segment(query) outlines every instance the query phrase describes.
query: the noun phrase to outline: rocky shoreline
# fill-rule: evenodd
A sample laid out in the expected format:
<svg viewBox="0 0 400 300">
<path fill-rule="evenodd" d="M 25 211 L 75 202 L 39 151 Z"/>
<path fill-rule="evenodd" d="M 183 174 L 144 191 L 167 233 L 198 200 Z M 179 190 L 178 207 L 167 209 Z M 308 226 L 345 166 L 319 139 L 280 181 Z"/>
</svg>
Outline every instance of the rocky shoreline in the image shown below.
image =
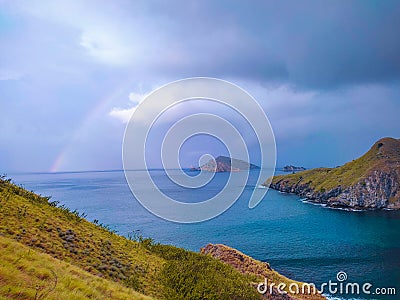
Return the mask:
<svg viewBox="0 0 400 300">
<path fill-rule="evenodd" d="M 339 186 L 328 191 L 316 191 L 309 184 L 300 182 L 293 185 L 283 179 L 276 182 L 271 183 L 270 188 L 283 192 L 295 194 L 306 199 L 311 202 L 319 204 L 323 204 L 328 207 L 337 208 L 348 208 L 354 210 L 364 210 L 389 209 L 400 209 L 399 203 L 390 202 L 388 195 L 397 193 L 398 188 L 398 184 L 393 184 L 394 178 L 392 174 L 383 174 L 378 172 L 367 178 L 363 182 L 347 188 L 343 188 Z"/>
<path fill-rule="evenodd" d="M 282 192 L 295 194 L 308 200 L 314 203 L 322 204 L 328 207 L 337 208 L 346 208 L 354 210 L 371 210 L 386 209 L 395 210 L 400 209 L 400 140 L 389 138 L 379 140 L 364 156 L 341 167 L 335 168 L 319 168 L 288 175 L 282 175 L 274 177 L 270 185 L 271 188 Z"/>
<path fill-rule="evenodd" d="M 396 174 L 376 171 L 374 173 L 355 185 L 345 188 L 338 186 L 328 191 L 317 191 L 308 183 L 303 183 L 303 177 L 299 182 L 292 184 L 288 181 L 284 179 L 271 183 L 270 187 L 281 192 L 292 193 L 305 198 L 315 203 L 326 204 L 326 206 L 336 208 L 348 208 L 360 210 L 377 209 L 381 209 L 385 208 L 392 209 L 399 209 L 400 205 L 390 201 L 390 195 L 394 195 L 399 192 L 399 186 Z"/>
</svg>

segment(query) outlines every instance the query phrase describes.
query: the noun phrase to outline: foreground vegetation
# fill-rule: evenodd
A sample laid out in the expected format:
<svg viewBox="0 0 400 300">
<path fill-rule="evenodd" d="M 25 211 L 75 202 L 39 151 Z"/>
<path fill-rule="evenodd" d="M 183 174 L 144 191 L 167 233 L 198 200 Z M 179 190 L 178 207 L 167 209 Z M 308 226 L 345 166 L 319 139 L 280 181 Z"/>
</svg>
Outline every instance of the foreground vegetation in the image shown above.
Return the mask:
<svg viewBox="0 0 400 300">
<path fill-rule="evenodd" d="M 170 246 L 155 244 L 151 239 L 122 237 L 108 230 L 107 226 L 94 224 L 87 221 L 76 211 L 71 211 L 46 197 L 39 196 L 13 184 L 10 180 L 4 178 L 0 180 L 0 232 L 2 253 L 0 257 L 0 297 L 20 299 L 40 299 L 46 294 L 48 298 L 61 299 L 101 299 L 111 295 L 117 299 L 132 295 L 129 299 L 141 299 L 139 293 L 159 299 L 260 299 L 259 295 L 251 284 L 255 280 L 254 276 L 241 274 L 232 267 L 208 256 Z"/>
<path fill-rule="evenodd" d="M 11 180 L 0 177 L 0 299 L 169 299 L 173 300 L 194 299 L 238 299 L 248 300 L 261 298 L 255 287 L 266 278 L 272 283 L 283 282 L 289 284 L 293 282 L 270 268 L 268 264 L 256 261 L 234 249 L 224 246 L 220 248 L 230 255 L 215 255 L 220 251 L 197 253 L 172 246 L 155 243 L 150 239 L 132 235 L 126 238 L 117 234 L 104 225 L 90 222 L 84 219 L 84 215 L 51 201 L 49 197 L 42 197 L 13 184 Z M 319 299 L 324 298 L 319 296 L 291 295 L 284 299 Z M 282 299 L 281 295 L 274 296 L 269 295 L 266 299 Z"/>
<path fill-rule="evenodd" d="M 95 276 L 77 267 L 63 261 L 55 259 L 49 255 L 35 250 L 11 239 L 0 236 L 0 296 L 11 299 L 102 299 L 150 300 L 154 298 L 145 296 L 119 283 Z"/>
</svg>

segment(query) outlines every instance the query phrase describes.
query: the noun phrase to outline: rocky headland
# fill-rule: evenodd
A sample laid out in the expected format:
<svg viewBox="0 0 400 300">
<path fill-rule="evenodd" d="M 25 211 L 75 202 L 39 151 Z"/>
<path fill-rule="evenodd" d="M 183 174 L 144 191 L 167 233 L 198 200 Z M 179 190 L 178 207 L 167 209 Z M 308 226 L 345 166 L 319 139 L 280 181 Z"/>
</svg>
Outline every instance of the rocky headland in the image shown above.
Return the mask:
<svg viewBox="0 0 400 300">
<path fill-rule="evenodd" d="M 319 168 L 308 170 L 294 174 L 275 176 L 272 180 L 270 187 L 283 192 L 294 193 L 311 201 L 316 203 L 320 203 L 330 207 L 337 207 L 353 209 L 400 209 L 400 140 L 392 138 L 383 138 L 376 142 L 369 151 L 359 158 L 339 167 L 333 168 Z"/>
</svg>

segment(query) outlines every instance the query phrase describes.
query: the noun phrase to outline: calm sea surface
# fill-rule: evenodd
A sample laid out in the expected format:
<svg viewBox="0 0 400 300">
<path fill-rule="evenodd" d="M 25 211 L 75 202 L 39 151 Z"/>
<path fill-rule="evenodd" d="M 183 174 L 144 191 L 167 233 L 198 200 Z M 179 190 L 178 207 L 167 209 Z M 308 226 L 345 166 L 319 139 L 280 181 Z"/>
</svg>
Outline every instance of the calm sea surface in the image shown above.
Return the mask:
<svg viewBox="0 0 400 300">
<path fill-rule="evenodd" d="M 250 193 L 255 187 L 250 180 L 241 197 L 230 209 L 215 219 L 197 224 L 178 224 L 166 221 L 154 216 L 141 206 L 131 194 L 122 171 L 109 172 L 62 173 L 44 174 L 10 174 L 15 182 L 42 195 L 49 196 L 70 208 L 86 213 L 89 221 L 96 219 L 125 235 L 137 231 L 145 237 L 150 237 L 158 242 L 170 244 L 196 251 L 208 243 L 222 243 L 233 247 L 257 259 L 269 262 L 274 269 L 291 278 L 319 285 L 330 280 L 337 282 L 336 275 L 339 271 L 347 272 L 347 282 L 370 283 L 375 287 L 396 287 L 398 296 L 374 296 L 375 299 L 400 299 L 400 212 L 390 211 L 377 211 L 355 212 L 328 209 L 317 205 L 303 203 L 299 197 L 270 190 L 263 201 L 254 209 L 248 209 L 247 204 Z M 228 173 L 217 173 L 212 181 L 200 191 L 180 188 L 168 179 L 163 171 L 151 171 L 153 177 L 165 193 L 181 201 L 202 201 L 209 195 L 215 195 L 226 181 Z M 143 177 L 144 171 L 135 171 L 135 176 L 139 182 Z M 368 298 L 363 295 L 349 297 L 340 294 L 340 298 Z"/>
</svg>

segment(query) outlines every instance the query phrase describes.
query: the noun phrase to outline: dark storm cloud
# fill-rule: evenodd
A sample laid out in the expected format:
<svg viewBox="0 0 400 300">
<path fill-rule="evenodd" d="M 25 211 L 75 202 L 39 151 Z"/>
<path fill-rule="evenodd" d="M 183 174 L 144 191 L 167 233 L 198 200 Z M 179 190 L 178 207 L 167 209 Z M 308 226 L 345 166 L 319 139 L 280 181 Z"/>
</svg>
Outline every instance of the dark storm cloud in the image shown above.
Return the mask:
<svg viewBox="0 0 400 300">
<path fill-rule="evenodd" d="M 173 72 L 193 74 L 204 73 L 208 75 L 254 78 L 260 81 L 279 81 L 307 88 L 329 88 L 345 85 L 392 81 L 400 79 L 400 3 L 396 1 L 274 1 L 262 2 L 216 1 L 214 2 L 196 2 L 154 5 L 150 8 L 156 13 L 156 20 L 159 24 L 161 33 L 168 37 L 162 49 L 169 49 L 178 55 L 179 61 L 165 59 L 160 65 Z"/>
<path fill-rule="evenodd" d="M 355 157 L 354 150 L 333 150 L 328 139 L 347 146 L 349 141 L 356 144 L 354 149 L 363 149 L 377 138 L 388 135 L 396 136 L 400 129 L 398 121 L 400 84 L 400 1 L 375 1 L 172 1 L 34 0 L 28 1 L 0 0 L 0 136 L 1 170 L 71 170 L 119 168 L 121 164 L 120 149 L 124 126 L 119 120 L 126 121 L 144 95 L 170 81 L 193 76 L 209 76 L 229 80 L 243 87 L 257 99 L 271 120 L 276 134 L 282 163 L 292 159 L 296 162 L 323 165 L 329 156 L 332 164 Z M 310 151 L 320 152 L 310 158 Z"/>
</svg>

